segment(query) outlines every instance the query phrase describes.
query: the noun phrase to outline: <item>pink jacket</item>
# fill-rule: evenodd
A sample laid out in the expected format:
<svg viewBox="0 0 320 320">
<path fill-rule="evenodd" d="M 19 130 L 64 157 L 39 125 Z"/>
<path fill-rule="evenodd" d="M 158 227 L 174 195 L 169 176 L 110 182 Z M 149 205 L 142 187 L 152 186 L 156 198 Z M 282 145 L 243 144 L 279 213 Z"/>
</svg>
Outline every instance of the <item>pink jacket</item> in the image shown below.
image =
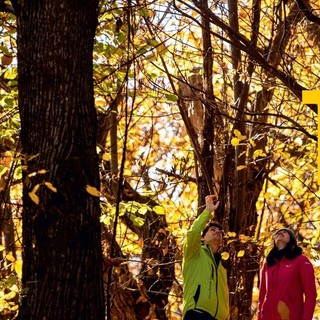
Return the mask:
<svg viewBox="0 0 320 320">
<path fill-rule="evenodd" d="M 312 265 L 306 256 L 300 255 L 291 260 L 284 257 L 274 265 L 269 266 L 265 263 L 261 271 L 259 294 L 258 316 L 258 320 L 312 320 L 316 302 L 316 292 L 314 270 Z"/>
</svg>

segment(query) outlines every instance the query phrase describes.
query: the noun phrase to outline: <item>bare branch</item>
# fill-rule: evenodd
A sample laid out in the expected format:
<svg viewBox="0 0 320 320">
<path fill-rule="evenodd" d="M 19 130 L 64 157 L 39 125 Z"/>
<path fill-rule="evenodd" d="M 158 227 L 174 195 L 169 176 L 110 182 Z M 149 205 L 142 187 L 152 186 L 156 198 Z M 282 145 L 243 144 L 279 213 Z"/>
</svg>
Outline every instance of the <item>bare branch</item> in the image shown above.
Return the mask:
<svg viewBox="0 0 320 320">
<path fill-rule="evenodd" d="M 317 24 L 320 25 L 320 17 L 315 15 L 312 13 L 312 9 L 309 9 L 302 0 L 296 0 L 296 2 L 299 8 L 303 13 L 305 16 L 309 21 Z"/>
<path fill-rule="evenodd" d="M 233 29 L 222 21 L 222 20 L 211 11 L 209 9 L 203 8 L 200 2 L 193 0 L 197 8 L 193 7 L 186 3 L 181 0 L 178 0 L 183 3 L 191 9 L 196 11 L 198 7 L 199 12 L 205 13 L 208 16 L 212 23 L 219 27 L 228 33 L 229 39 L 226 38 L 215 32 L 211 32 L 212 35 L 236 47 L 245 52 L 265 70 L 274 76 L 278 79 L 302 102 L 302 91 L 309 89 L 299 84 L 295 78 L 288 74 L 279 70 L 268 62 L 258 50 L 254 47 L 252 45 L 251 41 L 241 34 Z M 318 113 L 316 104 L 308 104 L 308 106 L 313 112 Z M 189 15 L 187 16 L 201 26 L 201 22 Z M 176 10 L 180 9 L 175 5 Z M 186 15 L 185 11 L 183 15 Z"/>
</svg>

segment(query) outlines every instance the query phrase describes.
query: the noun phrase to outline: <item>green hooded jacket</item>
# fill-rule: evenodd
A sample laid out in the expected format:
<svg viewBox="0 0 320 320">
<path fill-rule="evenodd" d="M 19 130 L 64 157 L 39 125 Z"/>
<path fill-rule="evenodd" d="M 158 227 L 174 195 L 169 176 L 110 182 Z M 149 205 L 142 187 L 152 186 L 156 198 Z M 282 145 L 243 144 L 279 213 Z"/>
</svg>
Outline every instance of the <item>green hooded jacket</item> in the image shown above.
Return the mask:
<svg viewBox="0 0 320 320">
<path fill-rule="evenodd" d="M 214 317 L 219 320 L 224 320 L 229 319 L 229 294 L 227 280 L 227 273 L 221 263 L 217 264 L 210 247 L 201 243 L 201 234 L 207 223 L 212 217 L 212 213 L 205 209 L 198 218 L 194 222 L 187 234 L 186 242 L 184 244 L 184 251 L 182 268 L 183 268 L 183 283 L 184 288 L 183 297 L 183 317 L 188 310 L 193 309 L 200 309 L 210 313 Z"/>
</svg>

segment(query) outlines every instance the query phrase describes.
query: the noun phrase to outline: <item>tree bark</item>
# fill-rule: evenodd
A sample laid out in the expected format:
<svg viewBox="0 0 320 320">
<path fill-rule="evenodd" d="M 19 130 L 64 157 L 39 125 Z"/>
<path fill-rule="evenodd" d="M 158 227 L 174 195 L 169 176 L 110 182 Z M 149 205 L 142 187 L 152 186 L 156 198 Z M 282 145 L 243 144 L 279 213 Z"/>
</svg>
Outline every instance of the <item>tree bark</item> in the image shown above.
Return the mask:
<svg viewBox="0 0 320 320">
<path fill-rule="evenodd" d="M 99 190 L 98 159 L 96 153 L 96 136 L 97 124 L 93 98 L 92 59 L 93 43 L 97 21 L 98 0 L 80 1 L 69 0 L 55 1 L 20 0 L 15 3 L 17 18 L 18 81 L 22 152 L 24 160 L 23 221 L 23 284 L 25 293 L 19 315 L 19 319 L 104 319 L 104 303 L 102 273 L 102 260 L 99 198 L 90 194 L 86 190 L 87 184 Z"/>
<path fill-rule="evenodd" d="M 211 107 L 214 103 L 215 98 L 214 97 L 212 80 L 213 68 L 213 53 L 210 32 L 210 21 L 204 13 L 201 15 L 202 23 L 202 28 L 201 28 L 203 40 L 203 50 L 202 54 L 203 58 L 203 71 L 204 73 L 203 77 L 204 99 L 202 102 L 204 110 L 203 113 L 203 142 L 201 146 L 201 155 L 204 160 L 205 165 L 208 171 L 209 176 L 207 180 L 203 178 L 202 174 L 203 170 L 201 170 L 201 174 L 198 181 L 198 201 L 200 205 L 204 205 L 206 195 L 214 193 L 213 181 L 214 173 L 214 148 L 213 144 L 214 138 L 214 109 Z M 203 0 L 202 5 L 206 8 L 208 8 L 208 4 L 207 0 Z"/>
</svg>

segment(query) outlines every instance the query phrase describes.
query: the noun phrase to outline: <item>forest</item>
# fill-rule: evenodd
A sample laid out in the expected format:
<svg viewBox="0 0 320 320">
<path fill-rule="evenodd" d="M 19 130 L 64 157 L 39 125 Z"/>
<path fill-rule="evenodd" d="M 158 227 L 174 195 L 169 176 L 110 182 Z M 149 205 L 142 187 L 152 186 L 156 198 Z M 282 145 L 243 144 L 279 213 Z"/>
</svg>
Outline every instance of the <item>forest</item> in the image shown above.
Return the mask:
<svg viewBox="0 0 320 320">
<path fill-rule="evenodd" d="M 182 320 L 183 281 L 182 276 L 183 244 L 190 226 L 203 209 L 206 195 L 215 194 L 220 201 L 214 217 L 225 229 L 221 260 L 227 270 L 230 295 L 230 319 L 256 320 L 261 265 L 273 245 L 273 234 L 278 228 L 291 227 L 304 253 L 314 266 L 318 296 L 314 319 L 320 319 L 320 146 L 319 142 L 320 68 L 320 0 L 213 0 L 112 0 L 60 0 L 0 0 L 0 320 L 18 319 L 131 320 Z"/>
</svg>

